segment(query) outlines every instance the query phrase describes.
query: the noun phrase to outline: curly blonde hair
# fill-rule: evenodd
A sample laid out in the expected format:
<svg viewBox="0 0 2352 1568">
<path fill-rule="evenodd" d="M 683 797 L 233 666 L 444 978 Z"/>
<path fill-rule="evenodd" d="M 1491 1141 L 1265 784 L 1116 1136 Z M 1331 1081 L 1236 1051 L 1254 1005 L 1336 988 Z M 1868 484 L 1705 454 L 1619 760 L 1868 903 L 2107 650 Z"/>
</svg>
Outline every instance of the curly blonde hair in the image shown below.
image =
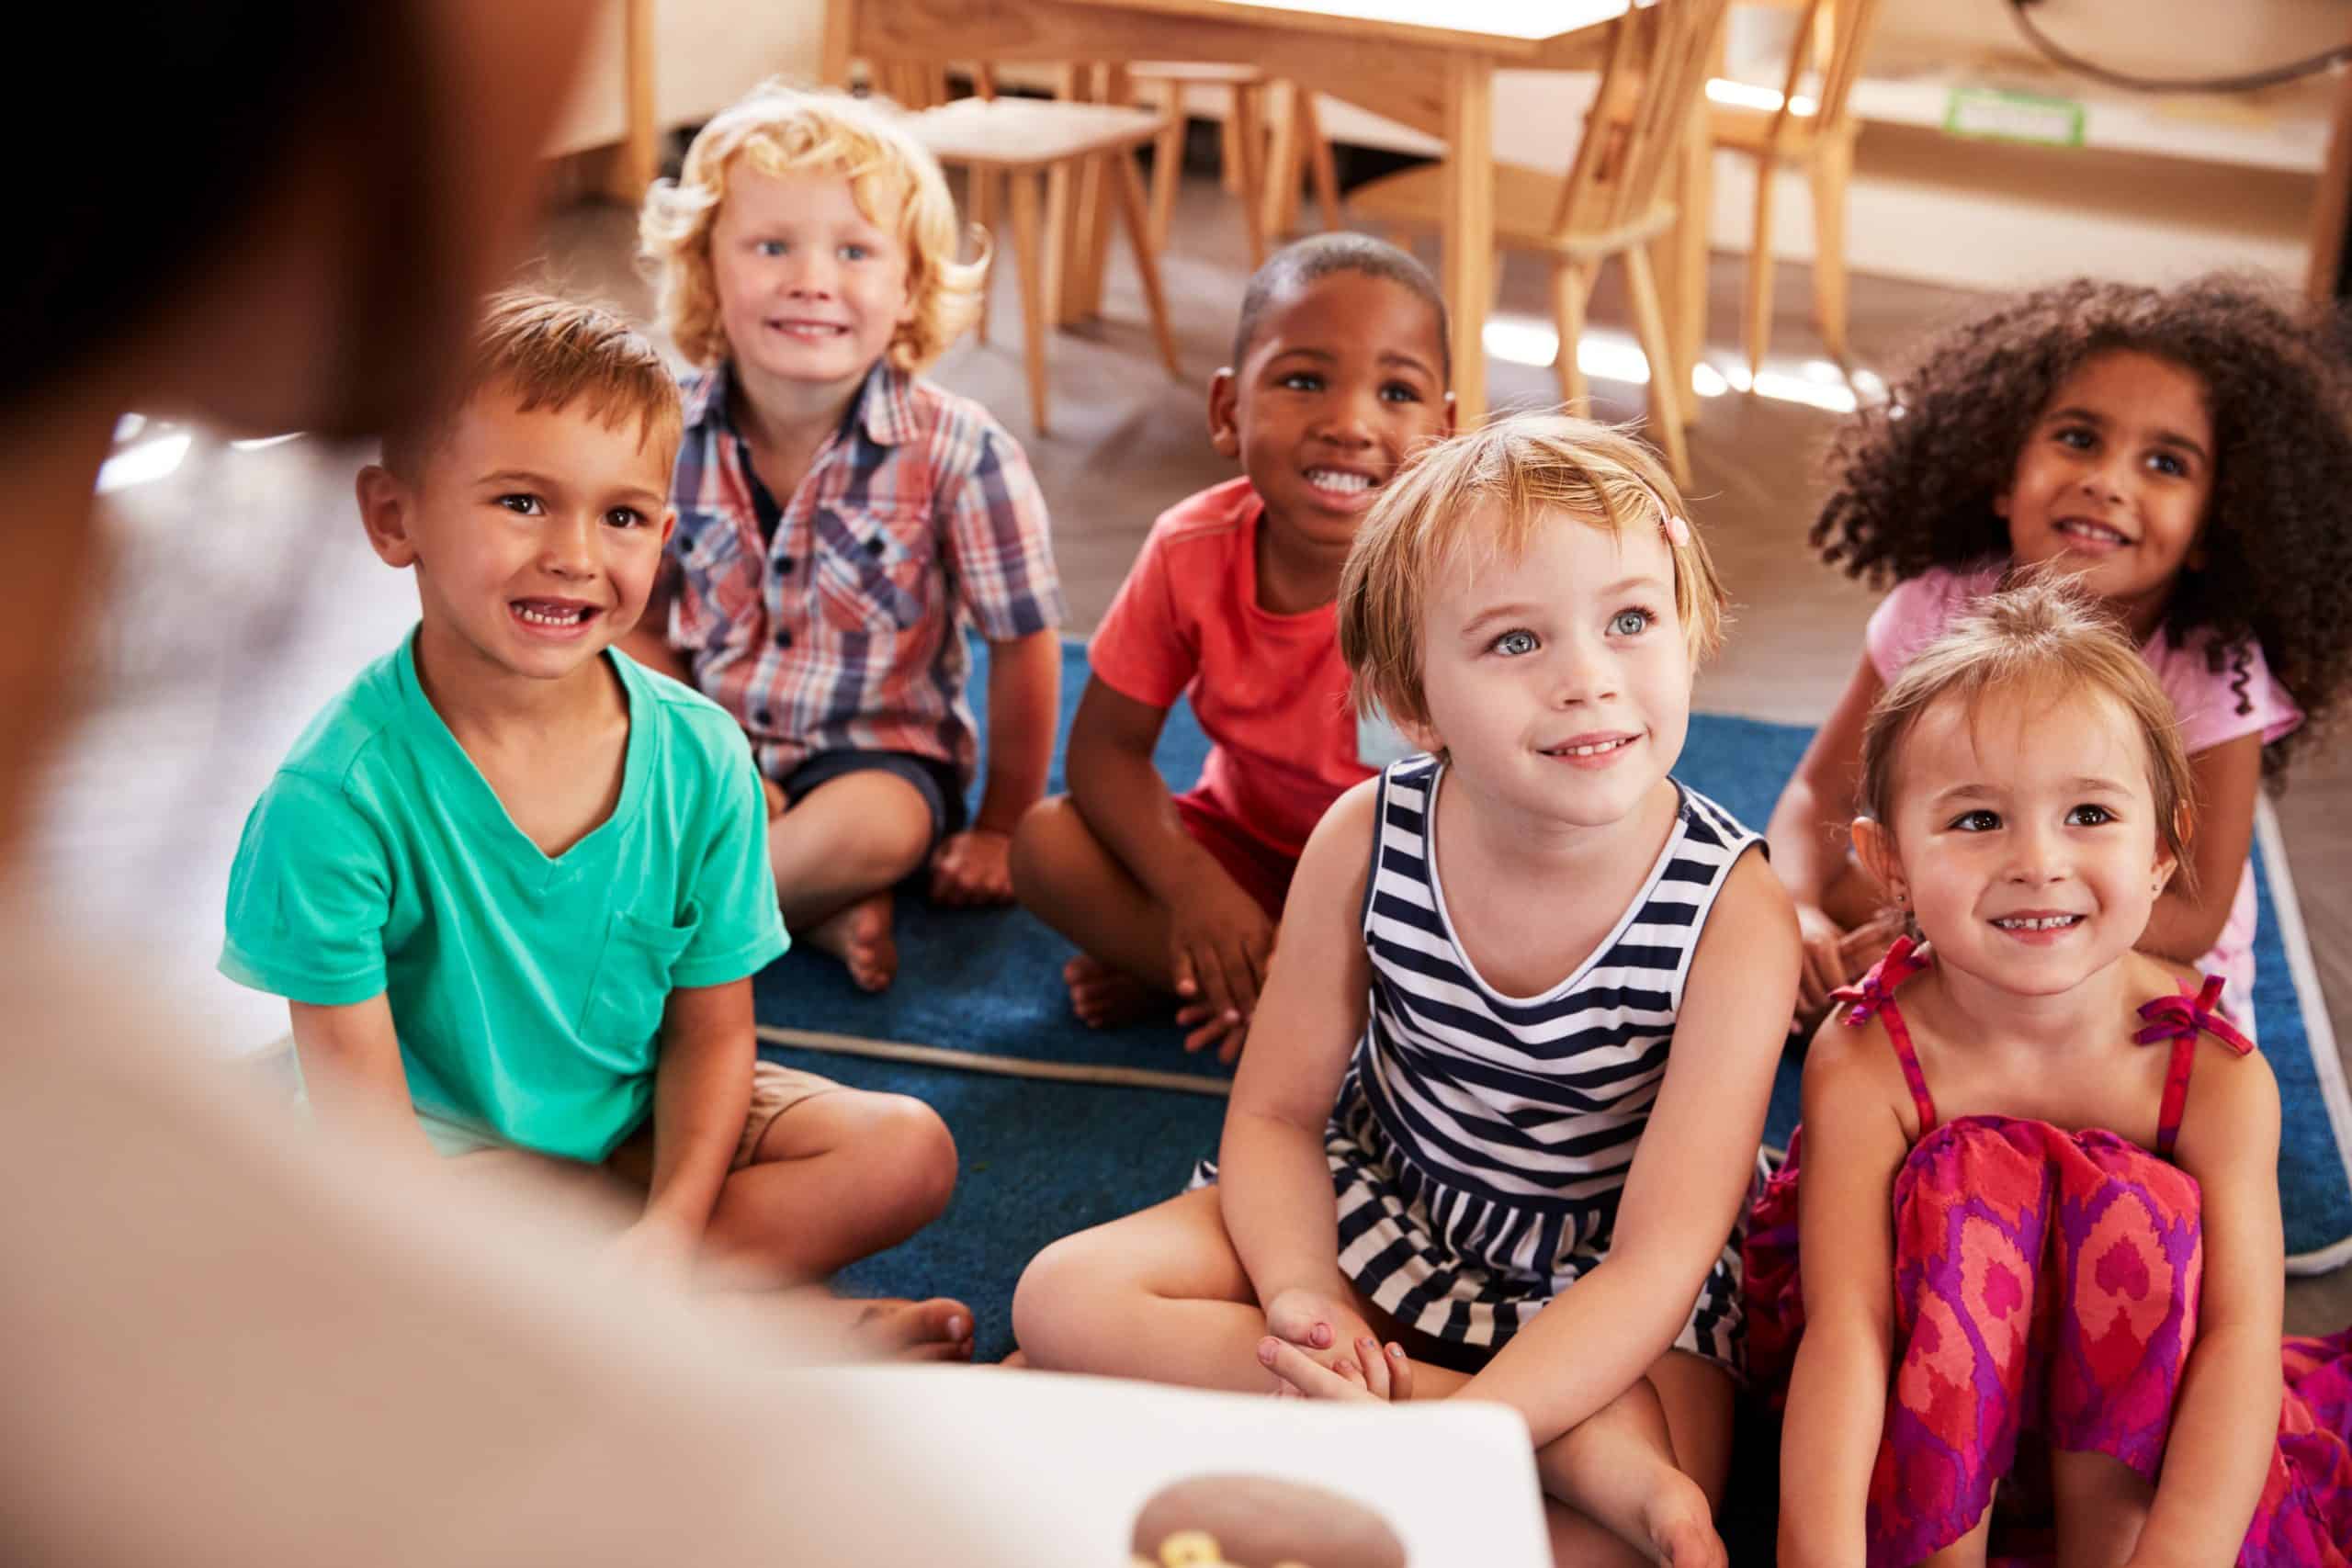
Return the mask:
<svg viewBox="0 0 2352 1568">
<path fill-rule="evenodd" d="M 954 202 L 937 162 L 884 109 L 838 92 L 798 90 L 771 80 L 708 120 L 688 147 L 679 178 L 658 180 L 648 192 L 639 218 L 639 255 L 656 287 L 659 319 L 687 360 L 708 368 L 728 356 L 710 254 L 710 233 L 725 199 L 728 175 L 739 157 L 772 178 L 814 172 L 836 175 L 847 180 L 858 207 L 870 221 L 895 203 L 895 237 L 907 255 L 911 317 L 899 327 L 883 355 L 894 368 L 911 374 L 927 367 L 978 316 L 988 262 L 985 247 L 973 262 L 958 262 L 959 223 Z"/>
<path fill-rule="evenodd" d="M 1337 601 L 1338 635 L 1360 714 L 1381 709 L 1395 719 L 1428 724 L 1422 649 L 1430 583 L 1439 570 L 1474 542 L 1515 557 L 1555 513 L 1616 535 L 1633 527 L 1662 530 L 1671 557 L 1676 609 L 1694 666 L 1720 646 L 1727 598 L 1702 536 L 1688 525 L 1683 502 L 1657 457 L 1644 444 L 1612 427 L 1563 415 L 1532 413 L 1510 417 L 1424 447 L 1387 484 L 1356 535 L 1343 570 Z M 1473 518 L 1494 519 L 1492 537 L 1472 540 Z"/>
</svg>

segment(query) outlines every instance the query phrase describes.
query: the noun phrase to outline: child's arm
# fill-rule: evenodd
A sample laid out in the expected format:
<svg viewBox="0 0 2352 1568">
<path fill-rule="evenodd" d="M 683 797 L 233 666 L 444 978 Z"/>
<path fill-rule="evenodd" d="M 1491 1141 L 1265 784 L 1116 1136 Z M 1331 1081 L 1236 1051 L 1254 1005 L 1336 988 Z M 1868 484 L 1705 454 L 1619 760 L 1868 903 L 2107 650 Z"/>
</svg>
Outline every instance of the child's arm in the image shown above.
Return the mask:
<svg viewBox="0 0 2352 1568">
<path fill-rule="evenodd" d="M 1804 953 L 1798 1001 L 1807 1011 L 1825 1005 L 1829 992 L 1849 979 L 1838 945 L 1844 928 L 1822 908 L 1833 886 L 1848 872 L 1849 824 L 1857 813 L 1861 742 L 1866 720 L 1885 686 L 1867 651 L 1860 657 L 1845 690 L 1815 738 L 1775 806 L 1767 829 L 1773 869 L 1794 900 Z"/>
<path fill-rule="evenodd" d="M 1305 848 L 1285 906 L 1281 950 L 1249 1030 L 1252 1042 L 1236 1077 L 1220 1147 L 1219 1198 L 1228 1235 L 1276 1335 L 1351 1359 L 1356 1337 L 1372 1332 L 1352 1313 L 1349 1287 L 1339 1268 L 1336 1210 L 1324 1134 L 1351 1050 L 1363 1023 L 1371 976 L 1360 925 L 1379 784 L 1374 779 L 1351 788 L 1326 813 Z"/>
<path fill-rule="evenodd" d="M 304 1092 L 321 1126 L 332 1133 L 351 1133 L 390 1149 L 404 1159 L 438 1169 L 440 1160 L 413 1113 L 389 998 L 383 993 L 350 1005 L 324 1006 L 288 1001 L 290 1027 L 303 1077 Z"/>
<path fill-rule="evenodd" d="M 2227 923 L 2241 878 L 2245 876 L 2261 779 L 2261 737 L 2248 733 L 2192 755 L 2190 764 L 2196 790 L 2195 834 L 2188 851 L 2195 879 L 2177 877 L 2158 899 L 2138 947 L 2151 955 L 2191 965 L 2211 950 Z"/>
<path fill-rule="evenodd" d="M 944 840 L 933 855 L 933 897 L 948 905 L 1006 903 L 1012 898 L 1010 856 L 1011 837 L 1023 814 L 1043 797 L 1058 718 L 1060 653 L 1058 632 L 1048 626 L 1008 641 L 990 641 L 988 704 L 987 776 L 978 813 L 969 829 Z"/>
<path fill-rule="evenodd" d="M 2282 1393 L 2283 1240 L 2276 1169 L 2280 1111 L 2275 1077 L 2260 1055 L 2232 1058 L 2218 1045 L 2203 1041 L 2177 1148 L 2177 1163 L 2201 1185 L 2205 1268 L 2195 1337 L 2186 1362 L 2153 1507 L 2132 1561 L 2139 1568 L 2159 1568 L 2177 1563 L 2215 1568 L 2236 1560 L 2260 1495 L 2274 1449 Z"/>
<path fill-rule="evenodd" d="M 1749 1192 L 1772 1080 L 1796 992 L 1801 952 L 1789 898 L 1760 855 L 1747 855 L 1734 868 L 1708 919 L 1687 978 L 1666 1073 L 1624 1185 L 1610 1255 L 1544 1307 L 1459 1393 L 1509 1404 L 1521 1414 L 1540 1449 L 1621 1396 L 1672 1345 L 1721 1253 Z"/>
<path fill-rule="evenodd" d="M 1893 1346 L 1892 1186 L 1908 1148 L 1895 1098 L 1904 1093 L 1894 1055 L 1880 1025 L 1851 1029 L 1834 1018 L 1816 1033 L 1804 1076 L 1804 1158 L 1798 1185 L 1799 1253 L 1805 1324 L 1792 1374 L 1783 1427 L 1778 1559 L 1787 1568 L 1854 1564 L 1863 1562 L 1865 1512 L 1870 1482 L 1883 1432 Z"/>
<path fill-rule="evenodd" d="M 623 1244 L 653 1269 L 683 1273 L 704 1233 L 744 1128 L 756 1052 L 752 982 L 746 977 L 717 985 L 673 989 L 665 1006 L 655 1078 L 652 1171 L 644 1212 Z"/>
<path fill-rule="evenodd" d="M 1168 711 L 1128 697 L 1098 677 L 1090 679 L 1071 730 L 1065 767 L 1071 798 L 1088 827 L 1170 915 L 1171 967 L 1179 995 L 1204 1005 L 1207 1017 L 1203 1032 L 1187 1041 L 1189 1048 L 1223 1034 L 1231 1047 L 1257 1008 L 1275 931 L 1261 908 L 1184 829 L 1152 756 Z"/>
</svg>

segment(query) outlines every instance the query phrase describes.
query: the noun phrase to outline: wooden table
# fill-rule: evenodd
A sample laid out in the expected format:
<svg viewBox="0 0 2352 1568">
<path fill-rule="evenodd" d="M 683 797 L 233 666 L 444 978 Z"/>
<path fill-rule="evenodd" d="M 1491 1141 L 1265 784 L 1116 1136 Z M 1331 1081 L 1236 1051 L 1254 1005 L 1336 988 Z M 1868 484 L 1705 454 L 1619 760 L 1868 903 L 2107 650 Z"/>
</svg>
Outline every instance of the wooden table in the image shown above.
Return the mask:
<svg viewBox="0 0 2352 1568">
<path fill-rule="evenodd" d="M 1114 62 L 1151 59 L 1246 62 L 1440 137 L 1449 147 L 1442 280 L 1455 342 L 1457 416 L 1464 426 L 1483 419 L 1487 407 L 1483 335 L 1496 278 L 1493 213 L 1492 82 L 1497 69 L 1591 69 L 1603 25 L 1626 12 L 1629 0 L 1451 0 L 1442 7 L 1424 0 L 828 0 L 822 76 L 829 85 L 846 85 L 851 60 Z M 1704 271 L 1703 141 L 1685 164 L 1684 230 L 1699 236 L 1674 243 L 1665 291 L 1675 301 L 1677 348 L 1696 347 L 1690 260 Z M 1443 14 L 1445 27 L 1421 19 Z"/>
</svg>

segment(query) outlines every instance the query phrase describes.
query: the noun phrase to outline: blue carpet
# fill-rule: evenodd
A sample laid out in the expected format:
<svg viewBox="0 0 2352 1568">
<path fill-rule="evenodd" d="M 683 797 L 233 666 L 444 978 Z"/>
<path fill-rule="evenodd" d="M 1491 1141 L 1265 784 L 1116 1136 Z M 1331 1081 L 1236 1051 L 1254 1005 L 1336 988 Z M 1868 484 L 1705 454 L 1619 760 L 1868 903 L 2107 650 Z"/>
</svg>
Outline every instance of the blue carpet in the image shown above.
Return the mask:
<svg viewBox="0 0 2352 1568">
<path fill-rule="evenodd" d="M 861 1292 L 903 1295 L 956 1294 L 975 1308 L 983 1359 L 1009 1350 L 1011 1291 L 1026 1259 L 1059 1235 L 1148 1204 L 1180 1190 L 1194 1156 L 1213 1150 L 1224 1103 L 1198 1094 L 1035 1080 L 763 1044 L 763 1055 L 861 1087 L 910 1093 L 937 1107 L 959 1142 L 963 1171 L 949 1212 L 920 1237 L 849 1270 L 843 1283 Z M 757 978 L 757 1015 L 765 1025 L 1061 1064 L 1113 1066 L 1187 1075 L 1210 1088 L 1227 1076 L 1214 1061 L 1184 1055 L 1173 1024 L 1162 1021 L 1097 1032 L 1069 1014 L 1058 973 L 1072 949 L 1021 911 L 941 911 L 911 897 L 900 903 L 897 931 L 902 960 L 899 982 L 878 998 L 857 992 L 836 964 L 815 953 L 788 953 Z M 2256 1013 L 2285 1108 L 2279 1166 L 2290 1255 L 2319 1253 L 2352 1235 L 2352 1187 L 2333 1133 L 2266 873 L 2258 864 L 2261 909 Z M 1751 824 L 1761 824 L 1810 737 L 1804 728 L 1695 715 L 1677 775 Z M 1196 777 L 1207 743 L 1182 704 L 1171 713 L 1157 760 L 1171 782 Z M 1782 1144 L 1797 1112 L 1797 1067 L 1783 1063 L 1768 1134 Z M 1065 649 L 1063 732 L 1086 676 L 1082 649 Z M 1051 788 L 1063 788 L 1057 756 Z"/>
</svg>

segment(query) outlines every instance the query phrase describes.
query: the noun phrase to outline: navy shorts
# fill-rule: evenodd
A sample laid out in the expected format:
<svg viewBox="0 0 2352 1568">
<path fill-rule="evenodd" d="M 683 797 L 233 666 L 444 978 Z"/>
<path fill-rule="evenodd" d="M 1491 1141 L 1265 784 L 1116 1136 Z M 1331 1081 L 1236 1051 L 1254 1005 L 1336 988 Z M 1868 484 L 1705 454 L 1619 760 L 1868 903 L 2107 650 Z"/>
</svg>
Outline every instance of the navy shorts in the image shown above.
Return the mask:
<svg viewBox="0 0 2352 1568">
<path fill-rule="evenodd" d="M 807 760 L 777 782 L 790 806 L 822 784 L 851 773 L 870 770 L 887 773 L 906 781 L 922 795 L 931 812 L 933 828 L 931 848 L 966 826 L 967 811 L 960 773 L 953 762 L 899 750 L 842 750 L 821 753 Z"/>
</svg>

